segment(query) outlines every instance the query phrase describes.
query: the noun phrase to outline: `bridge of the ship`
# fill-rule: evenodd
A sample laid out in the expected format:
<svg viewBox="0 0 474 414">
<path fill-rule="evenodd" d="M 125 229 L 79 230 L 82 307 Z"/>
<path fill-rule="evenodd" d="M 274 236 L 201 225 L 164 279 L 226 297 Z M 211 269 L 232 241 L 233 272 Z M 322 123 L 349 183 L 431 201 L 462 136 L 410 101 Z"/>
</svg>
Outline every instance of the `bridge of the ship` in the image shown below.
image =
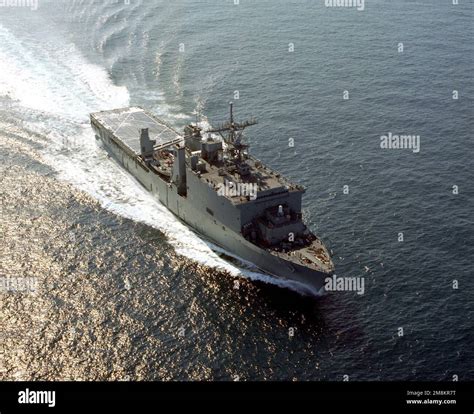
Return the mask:
<svg viewBox="0 0 474 414">
<path fill-rule="evenodd" d="M 279 189 L 283 192 L 287 191 L 302 190 L 302 187 L 291 182 L 279 173 L 266 166 L 260 161 L 249 155 L 245 161 L 249 169 L 249 174 L 245 177 L 240 176 L 237 172 L 235 168 L 230 167 L 224 168 L 224 162 L 216 163 L 205 162 L 206 168 L 200 175 L 200 179 L 208 184 L 217 191 L 218 187 L 225 185 L 226 180 L 232 181 L 235 185 L 246 184 L 256 184 L 258 192 L 269 191 L 276 191 Z M 225 194 L 223 195 L 235 204 L 247 203 L 247 198 L 238 195 L 232 196 Z"/>
</svg>

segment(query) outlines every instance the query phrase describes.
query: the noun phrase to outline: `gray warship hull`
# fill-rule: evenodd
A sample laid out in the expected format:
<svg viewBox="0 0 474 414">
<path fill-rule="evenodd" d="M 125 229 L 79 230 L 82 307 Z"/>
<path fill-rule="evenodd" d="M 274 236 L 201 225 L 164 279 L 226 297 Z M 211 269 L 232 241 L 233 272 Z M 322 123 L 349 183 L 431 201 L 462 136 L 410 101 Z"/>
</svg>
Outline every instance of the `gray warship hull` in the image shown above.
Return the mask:
<svg viewBox="0 0 474 414">
<path fill-rule="evenodd" d="M 134 148 L 137 131 L 143 128 L 157 129 L 157 137 L 165 132 L 169 135 L 162 142 L 179 141 L 181 137 L 178 133 L 161 121 L 139 108 L 135 108 L 134 119 L 124 121 L 127 108 L 119 110 L 99 112 L 91 115 L 91 123 L 97 139 L 101 140 L 108 153 L 163 205 L 183 222 L 206 239 L 228 251 L 231 255 L 254 264 L 262 271 L 278 279 L 290 282 L 311 294 L 318 295 L 323 293 L 326 278 L 332 274 L 332 269 L 321 271 L 286 259 L 285 255 L 262 248 L 248 240 L 240 233 L 229 227 L 227 223 L 220 221 L 216 214 L 210 214 L 210 208 L 197 208 L 196 197 L 185 196 L 179 195 L 179 185 L 171 180 L 167 181 L 153 171 L 143 160 L 138 153 L 138 148 Z M 199 187 L 201 179 L 193 174 L 188 174 L 186 184 L 187 188 Z M 205 199 L 207 195 L 201 191 L 199 196 Z M 218 208 L 214 204 L 213 209 Z"/>
</svg>

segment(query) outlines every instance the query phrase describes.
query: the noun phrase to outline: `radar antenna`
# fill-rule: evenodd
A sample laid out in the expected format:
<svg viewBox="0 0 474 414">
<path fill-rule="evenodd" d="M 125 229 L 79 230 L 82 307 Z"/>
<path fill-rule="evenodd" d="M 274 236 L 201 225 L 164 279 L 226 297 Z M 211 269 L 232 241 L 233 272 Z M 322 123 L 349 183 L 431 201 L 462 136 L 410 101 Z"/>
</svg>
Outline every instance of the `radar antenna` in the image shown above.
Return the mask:
<svg viewBox="0 0 474 414">
<path fill-rule="evenodd" d="M 236 151 L 239 162 L 241 160 L 242 152 L 244 149 L 248 148 L 248 145 L 242 142 L 243 134 L 244 129 L 250 126 L 257 124 L 259 122 L 254 118 L 252 118 L 243 122 L 235 122 L 233 112 L 233 104 L 234 103 L 230 102 L 230 119 L 226 122 L 218 125 L 214 128 L 209 129 L 205 132 L 210 133 L 218 133 L 223 139 L 230 147 L 230 152 L 235 153 Z"/>
</svg>

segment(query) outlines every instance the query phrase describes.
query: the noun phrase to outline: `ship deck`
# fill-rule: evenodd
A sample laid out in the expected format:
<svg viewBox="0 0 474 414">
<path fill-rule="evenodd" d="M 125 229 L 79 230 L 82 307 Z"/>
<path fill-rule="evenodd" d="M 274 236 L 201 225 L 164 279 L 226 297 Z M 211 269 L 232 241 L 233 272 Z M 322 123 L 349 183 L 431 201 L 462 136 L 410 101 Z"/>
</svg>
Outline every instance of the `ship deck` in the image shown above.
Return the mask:
<svg viewBox="0 0 474 414">
<path fill-rule="evenodd" d="M 247 184 L 252 184 L 256 186 L 256 190 L 260 193 L 266 192 L 276 194 L 291 191 L 302 191 L 303 187 L 295 184 L 291 182 L 279 173 L 266 166 L 262 162 L 249 155 L 246 160 L 250 172 L 248 176 L 243 178 L 235 172 L 228 171 L 222 176 L 219 171 L 223 166 L 223 163 L 217 164 L 211 164 L 206 161 L 206 170 L 200 174 L 200 178 L 209 184 L 216 192 L 220 187 L 225 185 L 225 179 L 230 180 L 236 185 Z M 231 195 L 224 193 L 223 196 L 230 200 L 234 204 L 240 204 L 248 202 L 247 197 L 239 195 Z"/>
<path fill-rule="evenodd" d="M 140 146 L 140 130 L 148 127 L 150 139 L 156 140 L 156 147 L 169 142 L 179 140 L 184 138 L 170 126 L 139 107 L 124 108 L 98 112 L 91 114 L 91 118 L 96 121 L 99 125 L 109 130 L 114 136 L 118 140 L 130 150 L 137 155 L 141 153 Z"/>
</svg>

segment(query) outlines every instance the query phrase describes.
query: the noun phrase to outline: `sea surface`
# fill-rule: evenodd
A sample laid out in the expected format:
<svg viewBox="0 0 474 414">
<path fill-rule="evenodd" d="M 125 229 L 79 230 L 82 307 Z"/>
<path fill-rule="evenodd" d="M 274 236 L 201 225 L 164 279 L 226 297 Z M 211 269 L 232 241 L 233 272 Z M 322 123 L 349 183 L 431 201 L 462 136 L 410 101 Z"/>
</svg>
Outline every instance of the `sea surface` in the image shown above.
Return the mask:
<svg viewBox="0 0 474 414">
<path fill-rule="evenodd" d="M 0 380 L 461 380 L 474 380 L 474 6 L 472 1 L 428 0 L 366 0 L 364 9 L 325 6 L 324 0 L 172 0 L 39 0 L 28 7 L 0 7 L 0 197 L 1 203 Z M 257 116 L 259 124 L 247 130 L 252 154 L 308 189 L 304 198 L 304 218 L 332 252 L 338 276 L 365 278 L 365 292 L 333 292 L 322 297 L 306 296 L 205 242 L 178 221 L 110 158 L 96 141 L 88 120 L 89 112 L 133 105 L 145 107 L 177 128 L 198 120 L 204 127 L 227 119 L 228 101 L 234 101 L 237 119 Z M 420 135 L 420 149 L 381 149 L 379 137 L 390 134 Z M 6 289 L 5 280 L 30 281 L 29 288 Z"/>
</svg>

